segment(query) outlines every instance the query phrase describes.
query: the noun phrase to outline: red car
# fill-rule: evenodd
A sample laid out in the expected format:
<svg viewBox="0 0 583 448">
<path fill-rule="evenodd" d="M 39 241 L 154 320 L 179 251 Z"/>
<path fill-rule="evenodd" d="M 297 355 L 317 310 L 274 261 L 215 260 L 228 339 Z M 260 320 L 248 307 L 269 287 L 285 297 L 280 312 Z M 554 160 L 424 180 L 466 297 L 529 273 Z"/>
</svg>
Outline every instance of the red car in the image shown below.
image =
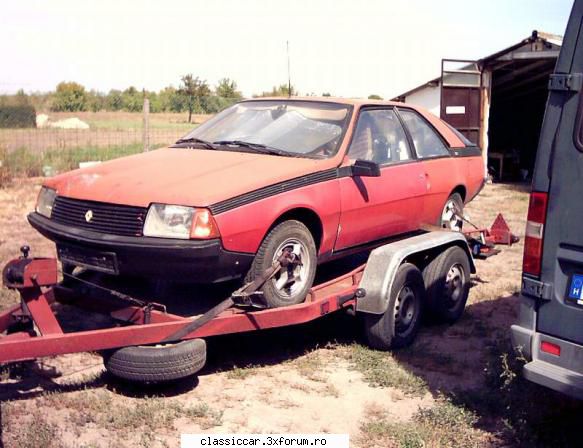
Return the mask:
<svg viewBox="0 0 583 448">
<path fill-rule="evenodd" d="M 243 277 L 251 278 L 268 267 L 286 250 L 294 253 L 301 262 L 279 272 L 263 286 L 264 300 L 272 307 L 303 302 L 319 263 L 374 245 L 388 238 L 415 232 L 425 223 L 456 227 L 457 221 L 452 212 L 454 206 L 461 208 L 479 192 L 484 180 L 484 165 L 480 150 L 443 121 L 420 108 L 398 103 L 339 99 L 276 99 L 245 100 L 219 113 L 168 148 L 122 158 L 48 179 L 40 191 L 36 211 L 27 216 L 32 226 L 57 244 L 58 254 L 65 267 L 80 266 L 109 274 L 178 279 L 183 281 L 208 283 Z"/>
</svg>

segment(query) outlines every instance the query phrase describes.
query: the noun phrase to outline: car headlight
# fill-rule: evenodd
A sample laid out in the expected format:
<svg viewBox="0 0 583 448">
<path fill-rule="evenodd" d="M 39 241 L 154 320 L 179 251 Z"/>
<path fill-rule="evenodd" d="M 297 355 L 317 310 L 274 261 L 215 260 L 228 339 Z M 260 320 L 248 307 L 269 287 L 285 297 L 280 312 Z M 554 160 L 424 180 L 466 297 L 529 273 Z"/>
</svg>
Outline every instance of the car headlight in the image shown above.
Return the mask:
<svg viewBox="0 0 583 448">
<path fill-rule="evenodd" d="M 219 236 L 218 228 L 209 210 L 205 209 L 175 205 L 155 204 L 151 204 L 148 211 L 145 222 L 143 232 L 144 236 L 186 239 L 192 238 L 201 239 L 215 238 Z"/>
<path fill-rule="evenodd" d="M 52 212 L 54 202 L 57 196 L 56 190 L 43 186 L 40 191 L 37 200 L 36 209 L 35 207 L 36 212 L 50 219 Z"/>
</svg>

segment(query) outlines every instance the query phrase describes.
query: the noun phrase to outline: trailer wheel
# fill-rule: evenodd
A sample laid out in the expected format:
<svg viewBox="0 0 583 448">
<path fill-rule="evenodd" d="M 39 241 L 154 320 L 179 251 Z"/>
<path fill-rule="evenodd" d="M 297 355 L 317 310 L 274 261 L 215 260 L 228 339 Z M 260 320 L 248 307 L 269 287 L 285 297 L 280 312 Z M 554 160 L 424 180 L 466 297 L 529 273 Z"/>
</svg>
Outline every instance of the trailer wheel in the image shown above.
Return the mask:
<svg viewBox="0 0 583 448">
<path fill-rule="evenodd" d="M 206 342 L 202 339 L 193 339 L 174 344 L 151 346 L 132 346 L 110 351 L 104 354 L 104 363 L 107 370 L 113 375 L 127 380 L 139 382 L 164 382 L 178 379 L 193 375 L 203 368 L 206 361 Z"/>
<path fill-rule="evenodd" d="M 419 329 L 421 322 L 421 317 L 425 294 L 422 274 L 417 267 L 409 263 L 404 263 L 399 268 L 395 276 L 390 293 L 387 310 L 381 315 L 365 314 L 365 330 L 369 345 L 373 348 L 381 350 L 387 350 L 407 346 L 413 341 Z"/>
<path fill-rule="evenodd" d="M 458 320 L 463 313 L 469 292 L 470 265 L 467 253 L 457 245 L 449 248 L 432 260 L 423 271 L 423 277 L 427 294 L 427 306 L 431 317 L 440 322 L 452 323 Z"/>
<path fill-rule="evenodd" d="M 247 282 L 252 281 L 266 270 L 281 256 L 283 250 L 290 250 L 299 257 L 301 264 L 287 269 L 283 269 L 272 278 L 267 280 L 261 289 L 265 302 L 269 308 L 274 308 L 292 305 L 303 302 L 314 280 L 317 262 L 317 251 L 313 236 L 307 227 L 302 223 L 296 220 L 289 220 L 280 223 L 271 230 L 263 241 L 256 255 L 245 280 Z"/>
</svg>

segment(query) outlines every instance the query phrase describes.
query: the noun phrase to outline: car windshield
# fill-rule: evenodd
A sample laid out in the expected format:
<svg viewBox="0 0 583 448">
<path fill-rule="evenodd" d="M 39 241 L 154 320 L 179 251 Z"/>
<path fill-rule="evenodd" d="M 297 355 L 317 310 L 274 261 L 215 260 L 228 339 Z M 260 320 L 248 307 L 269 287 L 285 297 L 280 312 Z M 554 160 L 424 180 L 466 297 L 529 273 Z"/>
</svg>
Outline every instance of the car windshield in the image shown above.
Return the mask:
<svg viewBox="0 0 583 448">
<path fill-rule="evenodd" d="M 236 148 L 247 151 L 257 150 L 259 145 L 278 151 L 283 155 L 314 157 L 329 157 L 335 154 L 338 150 L 349 119 L 351 107 L 347 105 L 334 103 L 311 101 L 285 100 L 258 100 L 244 102 L 233 105 L 198 127 L 182 138 L 179 142 L 194 139 L 220 145 L 229 145 L 231 150 Z"/>
</svg>

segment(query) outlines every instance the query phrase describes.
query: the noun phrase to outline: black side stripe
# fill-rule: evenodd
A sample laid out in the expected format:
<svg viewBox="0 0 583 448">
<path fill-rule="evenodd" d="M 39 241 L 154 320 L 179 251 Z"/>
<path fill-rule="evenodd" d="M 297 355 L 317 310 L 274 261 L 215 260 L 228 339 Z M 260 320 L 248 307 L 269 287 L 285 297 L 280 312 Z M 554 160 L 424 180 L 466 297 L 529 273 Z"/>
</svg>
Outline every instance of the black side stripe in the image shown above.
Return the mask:
<svg viewBox="0 0 583 448">
<path fill-rule="evenodd" d="M 285 181 L 265 187 L 213 204 L 209 208 L 212 214 L 215 215 L 226 212 L 235 208 L 273 196 L 288 191 L 310 185 L 335 179 L 339 177 L 339 170 L 334 168 Z"/>
</svg>

